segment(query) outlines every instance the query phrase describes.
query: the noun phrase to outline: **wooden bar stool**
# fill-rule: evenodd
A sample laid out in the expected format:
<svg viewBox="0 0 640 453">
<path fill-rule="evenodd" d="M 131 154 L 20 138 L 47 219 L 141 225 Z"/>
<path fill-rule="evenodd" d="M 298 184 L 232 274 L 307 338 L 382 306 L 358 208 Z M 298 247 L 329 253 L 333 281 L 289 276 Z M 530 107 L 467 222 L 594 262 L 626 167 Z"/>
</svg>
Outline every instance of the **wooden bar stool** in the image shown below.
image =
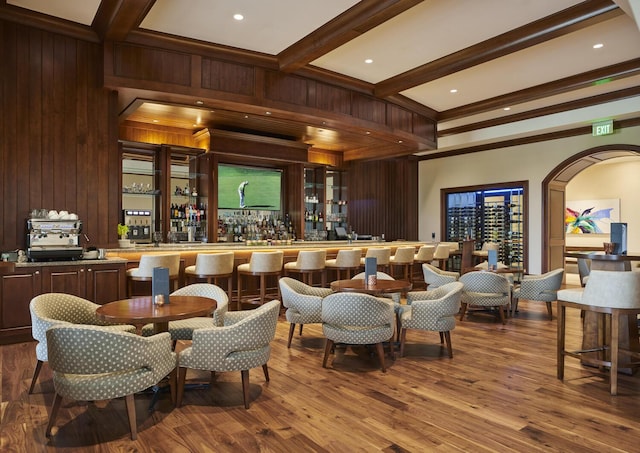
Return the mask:
<svg viewBox="0 0 640 453">
<path fill-rule="evenodd" d="M 447 262 L 448 262 L 451 250 L 450 246 L 445 243 L 437 244 L 434 254 L 434 261 L 438 262 L 438 266 L 442 270 L 447 270 Z"/>
<path fill-rule="evenodd" d="M 271 275 L 279 277 L 282 273 L 283 265 L 283 257 L 284 255 L 282 251 L 272 251 L 268 252 L 253 252 L 249 263 L 241 264 L 237 266 L 237 274 L 238 278 L 237 287 L 238 296 L 237 301 L 237 309 L 241 311 L 242 291 L 242 276 L 255 276 L 259 277 L 259 283 L 260 295 L 259 304 L 264 305 L 266 289 L 266 277 Z M 278 289 L 278 299 L 279 297 L 279 287 Z"/>
<path fill-rule="evenodd" d="M 214 283 L 219 286 L 218 280 L 223 278 L 227 279 L 227 292 L 229 300 L 233 300 L 233 289 L 232 284 L 233 280 L 234 256 L 234 252 L 225 252 L 221 253 L 197 253 L 195 265 L 189 266 L 185 268 L 185 279 L 196 281 L 206 279 L 207 283 Z"/>
<path fill-rule="evenodd" d="M 319 273 L 321 276 L 321 286 L 326 287 L 326 274 L 325 270 L 326 266 L 326 250 L 300 250 L 295 262 L 284 263 L 285 276 L 291 273 L 300 273 L 301 275 L 302 282 L 310 286 L 313 286 L 313 275 Z"/>
<path fill-rule="evenodd" d="M 415 251 L 415 246 L 404 246 L 397 248 L 395 254 L 391 257 L 389 262 L 393 271 L 395 277 L 396 275 L 395 268 L 399 267 L 403 268 L 403 276 L 402 278 L 406 280 L 409 279 L 410 274 L 410 270 L 413 266 Z"/>
<path fill-rule="evenodd" d="M 431 264 L 434 259 L 434 255 L 436 247 L 435 245 L 424 245 L 419 248 L 418 252 L 414 256 L 414 264 L 412 267 L 412 274 L 411 279 L 414 284 L 414 289 L 424 286 L 425 282 L 423 277 L 422 264 Z"/>
<path fill-rule="evenodd" d="M 144 254 L 140 256 L 140 261 L 138 267 L 126 270 L 127 282 L 127 294 L 129 297 L 133 295 L 133 282 L 151 282 L 153 277 L 153 269 L 157 267 L 168 268 L 170 280 L 173 284 L 173 290 L 177 289 L 180 275 L 180 254 Z M 149 290 L 149 295 L 152 293 Z"/>
<path fill-rule="evenodd" d="M 351 273 L 358 271 L 361 265 L 362 249 L 360 248 L 355 248 L 351 249 L 345 249 L 339 250 L 335 259 L 326 260 L 326 267 L 335 270 L 337 275 L 337 280 L 340 280 L 341 275 L 341 271 L 345 271 L 347 279 L 351 278 Z"/>
<path fill-rule="evenodd" d="M 361 258 L 361 266 L 364 266 L 366 262 L 366 258 L 372 257 L 376 258 L 377 269 L 384 272 L 388 272 L 391 254 L 391 247 L 371 247 L 367 249 L 365 257 Z"/>
</svg>

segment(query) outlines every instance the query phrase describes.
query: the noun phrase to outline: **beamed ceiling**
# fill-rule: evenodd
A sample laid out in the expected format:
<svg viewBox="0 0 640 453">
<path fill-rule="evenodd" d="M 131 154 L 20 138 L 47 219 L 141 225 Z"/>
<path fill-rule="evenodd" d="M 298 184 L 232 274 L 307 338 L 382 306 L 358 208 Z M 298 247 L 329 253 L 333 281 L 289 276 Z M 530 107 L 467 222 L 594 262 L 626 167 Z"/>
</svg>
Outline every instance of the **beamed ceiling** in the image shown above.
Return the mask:
<svg viewBox="0 0 640 453">
<path fill-rule="evenodd" d="M 386 128 L 368 128 L 366 123 L 343 121 L 338 115 L 312 115 L 278 104 L 211 98 L 117 86 L 121 122 L 140 123 L 195 132 L 204 128 L 244 132 L 304 142 L 314 149 L 344 153 L 344 160 L 369 159 L 412 154 L 431 158 L 588 133 L 593 122 L 612 118 L 616 128 L 640 125 L 640 0 L 304 0 L 180 0 L 0 0 L 0 17 L 97 42 L 129 43 L 206 55 L 326 82 L 392 103 L 437 121 L 437 145 L 414 134 Z M 245 16 L 241 22 L 232 18 L 237 12 Z"/>
</svg>

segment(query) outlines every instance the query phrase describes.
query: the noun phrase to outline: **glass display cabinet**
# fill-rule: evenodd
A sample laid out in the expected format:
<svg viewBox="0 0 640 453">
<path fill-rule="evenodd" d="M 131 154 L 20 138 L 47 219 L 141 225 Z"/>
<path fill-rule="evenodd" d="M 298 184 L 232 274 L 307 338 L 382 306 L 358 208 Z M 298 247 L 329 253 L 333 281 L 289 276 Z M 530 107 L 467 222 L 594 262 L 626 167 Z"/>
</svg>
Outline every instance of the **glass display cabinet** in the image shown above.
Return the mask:
<svg viewBox="0 0 640 453">
<path fill-rule="evenodd" d="M 347 228 L 348 223 L 347 212 L 347 172 L 339 170 L 327 169 L 326 174 L 326 210 L 325 221 L 327 230 L 332 230 L 336 227 L 342 227 Z"/>
</svg>

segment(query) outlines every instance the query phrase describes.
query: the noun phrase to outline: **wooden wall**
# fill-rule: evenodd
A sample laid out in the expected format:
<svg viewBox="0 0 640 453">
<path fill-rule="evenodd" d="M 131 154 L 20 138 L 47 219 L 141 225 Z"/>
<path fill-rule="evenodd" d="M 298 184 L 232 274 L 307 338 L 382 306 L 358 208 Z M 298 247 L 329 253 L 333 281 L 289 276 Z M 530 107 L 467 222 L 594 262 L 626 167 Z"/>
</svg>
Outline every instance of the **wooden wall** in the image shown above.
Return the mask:
<svg viewBox="0 0 640 453">
<path fill-rule="evenodd" d="M 0 20 L 0 138 L 0 182 L 2 193 L 0 200 L 0 249 L 25 248 L 26 221 L 32 208 L 43 208 L 76 212 L 84 222 L 84 230 L 94 246 L 108 246 L 117 244 L 118 209 L 120 194 L 120 164 L 117 145 L 117 93 L 102 88 L 102 49 L 99 45 Z"/>
</svg>

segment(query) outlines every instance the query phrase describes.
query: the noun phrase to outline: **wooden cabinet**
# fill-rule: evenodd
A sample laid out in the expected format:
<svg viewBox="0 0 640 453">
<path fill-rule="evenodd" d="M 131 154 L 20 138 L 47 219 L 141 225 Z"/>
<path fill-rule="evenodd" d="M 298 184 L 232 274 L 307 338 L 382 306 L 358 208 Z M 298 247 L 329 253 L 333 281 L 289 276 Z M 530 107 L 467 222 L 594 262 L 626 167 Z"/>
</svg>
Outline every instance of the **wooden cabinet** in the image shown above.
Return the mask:
<svg viewBox="0 0 640 453">
<path fill-rule="evenodd" d="M 29 340 L 31 336 L 31 320 L 29 306 L 31 299 L 37 295 L 50 292 L 58 292 L 76 295 L 99 304 L 126 298 L 126 266 L 125 262 L 113 263 L 103 263 L 96 264 L 48 265 L 43 263 L 42 266 L 16 267 L 14 271 L 0 276 L 0 343 L 5 343 Z"/>
</svg>

